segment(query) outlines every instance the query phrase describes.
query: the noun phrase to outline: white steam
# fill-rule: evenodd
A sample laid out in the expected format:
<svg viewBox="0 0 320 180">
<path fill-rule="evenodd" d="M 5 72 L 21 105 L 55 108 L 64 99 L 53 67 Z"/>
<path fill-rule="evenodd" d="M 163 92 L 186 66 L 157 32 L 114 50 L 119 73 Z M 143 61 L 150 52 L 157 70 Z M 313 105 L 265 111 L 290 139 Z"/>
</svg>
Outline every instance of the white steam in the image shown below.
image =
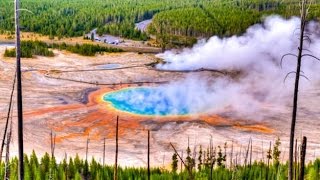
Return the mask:
<svg viewBox="0 0 320 180">
<path fill-rule="evenodd" d="M 195 77 L 189 76 L 184 80 L 180 82 L 175 82 L 162 87 L 165 92 L 175 100 L 177 91 L 180 93 L 179 97 L 183 97 L 183 101 L 187 103 L 188 108 L 194 113 L 201 112 L 220 113 L 229 111 L 239 117 L 249 118 L 253 117 L 257 118 L 257 113 L 267 106 L 287 106 L 291 101 L 291 96 L 293 89 L 293 74 L 288 79 L 284 85 L 283 81 L 287 73 L 295 70 L 296 62 L 296 57 L 286 57 L 281 70 L 280 65 L 281 58 L 284 54 L 291 53 L 296 54 L 299 42 L 298 38 L 300 22 L 300 18 L 292 18 L 288 20 L 283 19 L 277 16 L 273 16 L 265 19 L 264 23 L 250 27 L 244 35 L 221 39 L 215 36 L 211 38 L 206 42 L 202 41 L 190 49 L 185 49 L 179 53 L 172 51 L 168 51 L 158 56 L 164 59 L 167 63 L 162 65 L 158 65 L 157 68 L 163 70 L 188 70 L 207 69 L 229 71 L 241 71 L 243 75 L 237 80 L 233 80 L 227 77 L 223 77 L 216 79 L 214 83 L 209 83 L 208 78 L 199 76 Z M 301 89 L 307 89 L 314 88 L 319 79 L 317 73 L 320 69 L 319 62 L 306 57 L 303 61 L 303 71 L 304 75 L 309 77 L 311 81 L 301 80 Z M 305 48 L 311 51 L 314 56 L 320 57 L 320 39 L 317 33 L 319 27 L 318 23 L 313 22 L 308 25 L 308 31 L 311 35 L 312 42 L 305 41 Z M 310 53 L 308 50 L 304 53 Z"/>
</svg>

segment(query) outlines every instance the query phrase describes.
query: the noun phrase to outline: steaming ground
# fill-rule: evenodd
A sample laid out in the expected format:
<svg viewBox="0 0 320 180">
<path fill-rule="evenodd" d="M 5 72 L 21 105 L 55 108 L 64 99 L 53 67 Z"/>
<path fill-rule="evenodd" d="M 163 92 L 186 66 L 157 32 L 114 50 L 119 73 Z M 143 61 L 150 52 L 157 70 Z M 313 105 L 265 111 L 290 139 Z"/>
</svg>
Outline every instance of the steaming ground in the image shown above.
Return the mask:
<svg viewBox="0 0 320 180">
<path fill-rule="evenodd" d="M 292 107 L 294 76 L 294 72 L 296 68 L 296 57 L 291 55 L 283 57 L 283 62 L 281 63 L 282 57 L 286 54 L 298 54 L 300 19 L 295 17 L 287 20 L 277 16 L 272 16 L 266 18 L 262 24 L 252 26 L 242 36 L 234 36 L 227 38 L 211 37 L 209 40 L 200 42 L 192 48 L 179 51 L 173 50 L 158 55 L 158 57 L 163 58 L 166 63 L 157 65 L 157 68 L 161 70 L 173 70 L 184 71 L 210 69 L 215 70 L 232 72 L 233 71 L 241 71 L 240 76 L 235 79 L 225 76 L 219 77 L 212 82 L 206 77 L 190 76 L 180 82 L 172 84 L 165 88 L 174 93 L 179 88 L 182 95 L 188 103 L 189 108 L 198 111 L 205 111 L 234 119 L 245 119 L 249 122 L 260 122 L 269 124 L 277 130 L 276 135 L 280 137 L 283 141 L 283 161 L 287 158 L 285 154 L 288 146 L 288 141 Z M 302 66 L 302 75 L 300 88 L 298 121 L 296 138 L 300 140 L 302 135 L 306 135 L 309 139 L 309 155 L 310 159 L 319 155 L 319 131 L 314 127 L 319 126 L 320 78 L 319 74 L 320 64 L 319 60 L 314 59 L 309 56 L 304 56 Z M 304 54 L 309 54 L 320 58 L 320 48 L 319 23 L 315 22 L 311 22 L 308 26 L 305 41 L 305 45 Z M 228 139 L 240 139 L 235 136 L 233 136 L 226 132 Z M 267 137 L 261 138 L 254 141 L 264 141 Z M 249 138 L 246 134 L 241 134 L 242 138 Z M 253 135 L 254 139 L 259 136 Z M 261 153 L 260 157 L 264 157 Z"/>
<path fill-rule="evenodd" d="M 106 162 L 111 165 L 114 160 L 114 146 L 115 115 L 120 115 L 120 132 L 119 161 L 121 166 L 146 166 L 147 139 L 147 133 L 141 129 L 146 128 L 151 129 L 151 162 L 153 166 L 170 165 L 173 152 L 168 142 L 175 144 L 179 152 L 185 150 L 189 136 L 191 147 L 207 146 L 212 137 L 214 147 L 228 142 L 229 148 L 232 140 L 238 153 L 246 147 L 249 139 L 253 138 L 254 159 L 264 159 L 269 142 L 280 136 L 282 143 L 282 159 L 286 161 L 290 123 L 293 79 L 291 75 L 285 83 L 282 83 L 287 73 L 294 70 L 295 58 L 285 59 L 282 70 L 279 65 L 282 55 L 289 52 L 296 53 L 298 40 L 295 29 L 299 26 L 299 19 L 284 20 L 278 17 L 268 17 L 264 24 L 251 27 L 244 36 L 221 39 L 213 37 L 206 42 L 201 42 L 191 49 L 184 50 L 179 53 L 169 51 L 161 55 L 168 63 L 155 69 L 144 66 L 155 61 L 154 55 L 131 53 L 107 54 L 89 58 L 54 50 L 56 56 L 52 58 L 38 57 L 31 59 L 23 59 L 23 85 L 25 117 L 24 122 L 25 132 L 24 136 L 26 153 L 30 153 L 34 148 L 39 154 L 50 151 L 50 132 L 52 128 L 58 137 L 55 153 L 58 159 L 77 154 L 85 158 L 86 139 L 90 134 L 89 158 L 93 157 L 102 162 L 103 138 L 106 137 Z M 200 115 L 187 120 L 169 117 L 163 119 L 135 116 L 108 109 L 98 99 L 105 91 L 119 90 L 133 83 L 134 88 L 143 85 L 160 87 L 173 102 L 186 104 L 195 113 Z M 320 155 L 320 92 L 318 70 L 319 66 L 317 61 L 306 59 L 303 65 L 304 74 L 309 77 L 310 82 L 302 79 L 303 87 L 300 92 L 297 134 L 299 140 L 302 134 L 308 136 L 308 160 Z M 2 57 L 6 47 L 0 47 L 0 130 L 4 127 L 6 113 L 14 70 L 15 59 Z M 309 50 L 318 57 L 319 42 L 318 23 L 310 23 L 308 30 L 312 35 Z M 233 77 L 212 71 L 199 71 L 190 73 L 163 71 L 158 70 L 194 70 L 204 68 L 231 72 L 240 70 L 239 76 Z M 120 69 L 101 69 L 101 65 L 117 64 Z M 17 143 L 13 141 L 10 154 L 16 155 Z M 214 114 L 206 119 L 201 117 L 201 113 Z M 14 127 L 13 139 L 16 140 L 16 132 Z M 16 127 L 16 117 L 13 123 Z"/>
<path fill-rule="evenodd" d="M 182 50 L 182 52 L 168 51 L 158 56 L 164 59 L 166 63 L 158 65 L 157 68 L 163 70 L 193 70 L 208 69 L 224 71 L 242 71 L 242 76 L 236 80 L 225 77 L 217 79 L 214 83 L 208 83 L 207 79 L 199 77 L 190 77 L 183 81 L 178 86 L 172 85 L 170 90 L 179 88 L 184 89 L 189 89 L 193 92 L 185 91 L 181 91 L 183 97 L 189 100 L 190 109 L 202 111 L 204 109 L 213 113 L 221 113 L 228 109 L 236 116 L 240 118 L 261 119 L 266 119 L 261 114 L 264 107 L 269 106 L 285 107 L 291 105 L 294 80 L 295 74 L 291 73 L 285 82 L 284 81 L 287 74 L 295 70 L 296 62 L 296 57 L 292 56 L 286 56 L 283 61 L 281 69 L 280 62 L 282 56 L 288 53 L 297 54 L 299 30 L 300 23 L 299 18 L 292 18 L 288 20 L 283 19 L 277 16 L 272 16 L 265 19 L 264 23 L 250 27 L 244 35 L 231 37 L 222 39 L 215 36 L 206 41 L 200 42 L 192 48 Z M 319 78 L 318 74 L 320 67 L 320 62 L 309 57 L 304 57 L 303 64 L 303 75 L 309 78 L 310 82 L 303 77 L 302 80 L 300 95 L 319 86 Z M 310 43 L 306 36 L 304 53 L 320 57 L 320 50 L 319 23 L 311 22 L 308 27 L 308 34 L 311 40 Z"/>
</svg>

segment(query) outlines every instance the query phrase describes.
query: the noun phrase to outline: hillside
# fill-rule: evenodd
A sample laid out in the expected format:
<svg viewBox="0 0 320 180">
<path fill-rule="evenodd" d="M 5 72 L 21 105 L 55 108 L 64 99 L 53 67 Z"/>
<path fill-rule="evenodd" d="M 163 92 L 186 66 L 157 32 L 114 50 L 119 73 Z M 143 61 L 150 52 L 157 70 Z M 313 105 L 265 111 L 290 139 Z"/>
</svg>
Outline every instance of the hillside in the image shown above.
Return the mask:
<svg viewBox="0 0 320 180">
<path fill-rule="evenodd" d="M 293 15 L 297 15 L 297 4 L 290 1 L 270 0 L 257 1 L 253 0 L 238 1 L 230 0 L 183 0 L 171 1 L 143 0 L 137 1 L 125 0 L 107 1 L 99 0 L 90 1 L 82 0 L 70 0 L 72 1 L 58 0 L 54 1 L 48 0 L 34 0 L 30 1 L 23 1 L 21 7 L 29 11 L 22 11 L 21 22 L 22 30 L 29 32 L 36 32 L 44 35 L 48 35 L 52 38 L 56 38 L 82 36 L 96 27 L 99 34 L 105 33 L 131 39 L 140 40 L 147 40 L 150 35 L 154 35 L 160 43 L 183 45 L 190 45 L 196 42 L 196 38 L 207 38 L 214 35 L 223 36 L 229 36 L 243 33 L 249 26 L 260 22 L 264 16 L 271 14 L 279 14 L 285 17 L 289 17 Z M 5 31 L 13 31 L 14 22 L 12 18 L 13 14 L 13 1 L 7 0 L 2 0 L 0 4 L 1 9 L 0 14 L 0 34 Z M 142 32 L 135 27 L 135 23 L 154 18 L 148 29 L 148 33 Z M 320 11 L 319 5 L 313 5 L 309 18 L 316 19 L 319 17 Z"/>
</svg>

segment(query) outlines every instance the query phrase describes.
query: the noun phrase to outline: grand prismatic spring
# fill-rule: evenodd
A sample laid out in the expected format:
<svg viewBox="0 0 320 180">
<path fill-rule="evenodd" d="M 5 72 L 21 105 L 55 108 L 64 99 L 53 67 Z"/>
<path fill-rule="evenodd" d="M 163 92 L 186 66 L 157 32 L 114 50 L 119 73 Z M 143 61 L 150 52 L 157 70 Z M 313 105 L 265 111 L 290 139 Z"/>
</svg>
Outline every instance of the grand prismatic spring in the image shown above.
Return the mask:
<svg viewBox="0 0 320 180">
<path fill-rule="evenodd" d="M 119 110 L 139 115 L 161 116 L 174 115 L 187 115 L 190 111 L 185 102 L 183 102 L 183 98 L 174 98 L 181 101 L 175 101 L 171 98 L 169 94 L 165 93 L 161 88 L 151 87 L 140 87 L 138 88 L 128 88 L 108 93 L 103 97 L 104 101 L 110 103 L 112 107 Z"/>
</svg>

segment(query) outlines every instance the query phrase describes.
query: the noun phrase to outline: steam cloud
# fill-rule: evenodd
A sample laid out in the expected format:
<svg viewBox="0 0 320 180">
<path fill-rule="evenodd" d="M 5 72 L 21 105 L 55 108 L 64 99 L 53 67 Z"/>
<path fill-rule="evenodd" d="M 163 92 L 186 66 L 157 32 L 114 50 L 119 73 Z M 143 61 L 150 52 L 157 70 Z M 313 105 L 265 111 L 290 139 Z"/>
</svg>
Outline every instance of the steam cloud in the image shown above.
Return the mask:
<svg viewBox="0 0 320 180">
<path fill-rule="evenodd" d="M 170 51 L 157 55 L 167 62 L 162 65 L 158 65 L 157 68 L 163 70 L 188 70 L 207 69 L 229 71 L 241 71 L 241 77 L 235 80 L 226 76 L 215 79 L 213 83 L 208 81 L 209 77 L 199 76 L 189 76 L 184 80 L 180 82 L 176 82 L 160 87 L 166 92 L 167 96 L 172 97 L 172 102 L 177 101 L 182 101 L 187 104 L 192 113 L 206 112 L 213 113 L 218 113 L 229 112 L 235 116 L 243 118 L 260 118 L 256 115 L 263 110 L 264 107 L 284 107 L 290 105 L 294 81 L 294 75 L 292 74 L 285 83 L 283 81 L 287 73 L 295 70 L 296 64 L 296 57 L 286 57 L 283 63 L 283 68 L 280 68 L 280 60 L 283 55 L 289 53 L 297 54 L 299 42 L 299 36 L 300 19 L 296 17 L 287 20 L 277 16 L 270 16 L 265 19 L 263 24 L 254 25 L 247 30 L 245 34 L 222 39 L 216 36 L 212 37 L 207 41 L 201 41 L 191 49 L 185 49 L 181 52 Z M 315 87 L 319 81 L 318 74 L 320 66 L 318 61 L 305 57 L 303 61 L 303 74 L 309 77 L 311 81 L 301 80 L 301 92 Z M 320 57 L 320 47 L 319 24 L 311 21 L 308 25 L 307 32 L 311 34 L 310 38 L 312 42 L 305 41 L 305 48 L 309 50 L 303 53 L 311 53 L 316 56 Z M 174 95 L 179 93 L 179 97 Z"/>
</svg>

